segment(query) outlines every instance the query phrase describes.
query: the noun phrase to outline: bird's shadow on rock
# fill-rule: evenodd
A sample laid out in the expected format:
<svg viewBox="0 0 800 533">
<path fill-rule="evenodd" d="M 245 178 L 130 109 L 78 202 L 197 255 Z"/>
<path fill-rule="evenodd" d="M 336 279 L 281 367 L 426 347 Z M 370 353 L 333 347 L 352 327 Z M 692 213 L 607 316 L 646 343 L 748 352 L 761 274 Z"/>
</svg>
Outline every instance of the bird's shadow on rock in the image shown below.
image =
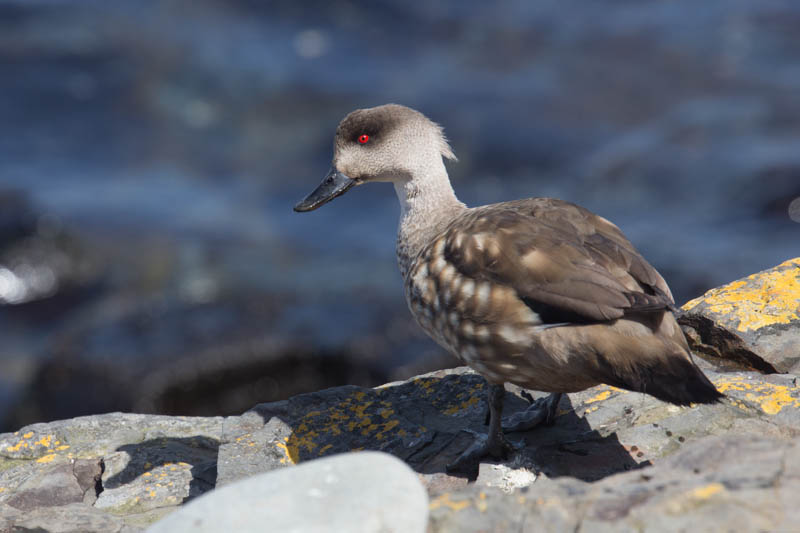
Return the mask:
<svg viewBox="0 0 800 533">
<path fill-rule="evenodd" d="M 487 385 L 482 377 L 466 371 L 446 370 L 399 383 L 373 389 L 350 386 L 296 396 L 284 401 L 258 405 L 254 409 L 267 423 L 275 416 L 291 428 L 291 434 L 278 444 L 291 463 L 297 463 L 338 453 L 361 450 L 376 450 L 390 453 L 403 460 L 416 471 L 423 474 L 447 473 L 461 478 L 474 479 L 478 472 L 448 472 L 447 466 L 455 461 L 474 441 L 476 433 L 486 433 Z M 551 477 L 569 476 L 586 481 L 594 481 L 615 473 L 646 466 L 648 462 L 638 463 L 614 434 L 602 435 L 573 410 L 568 396 L 563 395 L 554 425 L 538 427 L 525 433 L 510 433 L 508 438 L 516 443 L 525 442 L 512 459 L 513 464 L 531 467 Z M 527 408 L 528 401 L 508 391 L 505 398 L 505 415 Z"/>
<path fill-rule="evenodd" d="M 167 485 L 171 481 L 178 491 L 183 479 L 190 476 L 188 494 L 184 495 L 183 503 L 216 487 L 218 453 L 220 444 L 218 440 L 204 436 L 154 438 L 135 444 L 121 445 L 116 451 L 126 453 L 129 457 L 127 464 L 118 472 L 107 478 L 103 484 L 103 490 L 119 488 L 124 485 L 128 485 L 138 479 L 144 479 L 143 489 L 147 488 L 148 483 Z"/>
<path fill-rule="evenodd" d="M 530 458 L 539 471 L 552 478 L 566 476 L 589 482 L 597 481 L 610 475 L 652 465 L 648 460 L 637 462 L 634 456 L 636 450 L 631 451 L 622 444 L 615 433 L 604 435 L 592 428 L 584 417 L 577 414 L 568 396 L 563 395 L 559 404 L 558 415 L 551 426 L 541 426 L 522 434 L 525 444 L 522 453 Z"/>
</svg>

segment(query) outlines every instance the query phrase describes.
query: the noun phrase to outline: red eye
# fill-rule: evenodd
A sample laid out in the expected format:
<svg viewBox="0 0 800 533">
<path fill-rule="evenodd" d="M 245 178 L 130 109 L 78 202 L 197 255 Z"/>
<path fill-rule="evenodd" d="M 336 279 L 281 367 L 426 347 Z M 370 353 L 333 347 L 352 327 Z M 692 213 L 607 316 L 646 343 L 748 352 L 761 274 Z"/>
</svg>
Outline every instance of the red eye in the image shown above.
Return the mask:
<svg viewBox="0 0 800 533">
<path fill-rule="evenodd" d="M 365 134 L 363 134 L 358 137 L 358 142 L 361 144 L 366 144 L 369 140 L 369 136 Z"/>
</svg>

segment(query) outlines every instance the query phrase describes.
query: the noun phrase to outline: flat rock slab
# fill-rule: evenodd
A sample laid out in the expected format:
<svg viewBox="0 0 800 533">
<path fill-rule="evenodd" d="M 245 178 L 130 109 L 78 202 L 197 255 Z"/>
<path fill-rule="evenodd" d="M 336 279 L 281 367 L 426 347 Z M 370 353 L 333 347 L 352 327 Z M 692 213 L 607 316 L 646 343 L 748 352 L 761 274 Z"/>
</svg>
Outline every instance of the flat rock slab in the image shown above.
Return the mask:
<svg viewBox="0 0 800 533">
<path fill-rule="evenodd" d="M 456 492 L 446 492 L 432 499 L 430 531 L 439 532 L 520 531 L 632 532 L 719 531 L 796 531 L 800 514 L 796 499 L 800 489 L 800 445 L 795 441 L 750 435 L 747 439 L 733 435 L 701 439 L 686 446 L 649 468 L 608 477 L 594 483 L 587 483 L 571 478 L 551 479 L 511 492 L 475 484 Z"/>
<path fill-rule="evenodd" d="M 800 372 L 800 258 L 794 258 L 774 267 L 709 291 L 699 298 L 690 301 L 683 306 L 685 313 L 679 320 L 693 350 L 722 369 L 758 370 L 764 372 Z"/>
<path fill-rule="evenodd" d="M 431 531 L 481 531 L 517 516 L 528 519 L 507 524 L 523 530 L 537 523 L 558 531 L 564 527 L 635 527 L 647 515 L 650 524 L 671 524 L 700 501 L 696 517 L 725 517 L 750 512 L 752 524 L 781 524 L 775 520 L 762 522 L 766 509 L 780 508 L 798 470 L 794 448 L 800 436 L 800 392 L 794 375 L 763 375 L 753 372 L 707 373 L 728 399 L 722 404 L 676 408 L 645 395 L 602 386 L 562 397 L 554 425 L 509 435 L 521 448 L 504 464 L 483 463 L 478 472 L 453 476 L 444 469 L 474 438 L 467 430 L 485 433 L 486 387 L 484 380 L 464 367 L 440 371 L 378 388 L 340 387 L 261 405 L 238 417 L 194 418 L 113 413 L 31 426 L 0 436 L 0 533 L 35 519 L 36 529 L 65 532 L 64 509 L 82 509 L 78 531 L 139 531 L 215 487 L 234 485 L 254 474 L 288 468 L 287 477 L 301 471 L 292 465 L 345 452 L 371 449 L 395 455 L 414 470 L 430 496 Z M 505 398 L 508 415 L 529 405 L 511 386 Z M 784 465 L 765 478 L 770 463 Z M 766 458 L 771 448 L 783 462 Z M 739 501 L 756 502 L 749 508 Z"/>
<path fill-rule="evenodd" d="M 73 531 L 90 531 L 139 530 L 173 510 L 182 503 L 215 487 L 217 459 L 220 444 L 252 429 L 247 416 L 227 418 L 194 418 L 112 413 L 28 426 L 17 432 L 0 435 L 0 517 L 14 517 L 16 510 L 25 512 L 5 524 L 0 519 L 0 531 L 32 521 L 44 531 L 65 531 L 64 513 L 80 518 Z"/>
<path fill-rule="evenodd" d="M 603 386 L 564 396 L 554 426 L 510 435 L 511 440 L 526 444 L 516 458 L 550 477 L 571 476 L 591 482 L 615 473 L 637 468 L 675 452 L 686 443 L 708 436 L 739 430 L 793 437 L 800 429 L 800 392 L 793 376 L 709 372 L 709 376 L 730 399 L 724 404 L 678 408 L 645 395 Z M 248 437 L 267 444 L 268 454 L 284 465 L 352 450 L 369 449 L 387 452 L 401 458 L 424 476 L 434 478 L 472 442 L 473 436 L 465 430 L 485 432 L 486 396 L 484 379 L 465 368 L 434 372 L 405 382 L 374 389 L 343 387 L 295 397 L 285 401 L 259 405 L 254 410 L 271 426 L 269 436 L 257 431 Z M 507 415 L 524 408 L 529 404 L 518 395 L 520 388 L 509 386 L 505 401 Z M 283 438 L 271 439 L 278 424 L 282 429 Z M 228 445 L 220 447 L 221 457 L 228 453 Z M 224 480 L 228 473 L 221 467 L 219 477 Z"/>
</svg>

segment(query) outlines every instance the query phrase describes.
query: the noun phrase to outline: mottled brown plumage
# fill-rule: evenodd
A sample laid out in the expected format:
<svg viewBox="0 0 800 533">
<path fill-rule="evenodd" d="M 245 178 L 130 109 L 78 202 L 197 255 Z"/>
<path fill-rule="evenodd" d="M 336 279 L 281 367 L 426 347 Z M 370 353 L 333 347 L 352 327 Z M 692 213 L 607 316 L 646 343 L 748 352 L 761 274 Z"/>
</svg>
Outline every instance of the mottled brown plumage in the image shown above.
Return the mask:
<svg viewBox="0 0 800 533">
<path fill-rule="evenodd" d="M 557 393 L 578 391 L 602 383 L 651 394 L 660 399 L 680 405 L 715 401 L 722 396 L 692 362 L 688 345 L 671 311 L 674 302 L 666 282 L 612 223 L 574 204 L 550 198 L 536 198 L 468 208 L 455 198 L 441 158 L 454 158 L 440 128 L 415 110 L 391 105 L 353 112 L 344 119 L 337 130 L 333 167 L 326 181 L 295 209 L 309 210 L 365 181 L 391 181 L 395 186 L 402 209 L 398 240 L 398 259 L 409 306 L 417 322 L 438 343 L 487 378 L 495 386 L 490 390 L 491 427 L 488 441 L 467 454 L 471 460 L 484 453 L 501 456 L 509 449 L 500 432 L 501 384 L 508 381 L 524 387 Z M 370 144 L 360 147 L 357 140 L 362 133 L 370 136 Z M 546 417 L 552 417 L 558 395 L 546 407 Z"/>
<path fill-rule="evenodd" d="M 535 198 L 463 210 L 413 261 L 405 283 L 407 300 L 420 325 L 438 342 L 496 384 L 508 381 L 533 389 L 556 392 L 574 392 L 603 382 L 653 394 L 663 387 L 650 383 L 654 367 L 663 369 L 662 380 L 683 380 L 685 372 L 697 374 L 689 357 L 687 344 L 668 308 L 673 304 L 668 286 L 655 269 L 646 262 L 614 224 L 578 206 L 555 199 Z M 695 399 L 676 382 L 672 388 L 656 395 L 674 403 L 687 404 Z"/>
</svg>

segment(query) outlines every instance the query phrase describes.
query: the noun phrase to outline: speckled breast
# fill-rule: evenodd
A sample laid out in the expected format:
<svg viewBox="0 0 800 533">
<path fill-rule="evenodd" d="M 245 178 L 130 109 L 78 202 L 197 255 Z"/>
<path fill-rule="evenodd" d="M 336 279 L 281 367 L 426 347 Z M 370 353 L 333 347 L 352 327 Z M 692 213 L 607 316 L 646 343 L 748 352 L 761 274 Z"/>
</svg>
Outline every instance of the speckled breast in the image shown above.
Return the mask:
<svg viewBox="0 0 800 533">
<path fill-rule="evenodd" d="M 447 260 L 445 250 L 451 240 L 460 238 L 452 233 L 437 239 L 412 261 L 404 275 L 405 295 L 412 314 L 420 325 L 437 343 L 480 372 L 489 377 L 502 377 L 505 373 L 518 371 L 519 366 L 527 366 L 524 356 L 530 350 L 537 327 L 542 325 L 539 317 L 520 301 L 513 289 L 484 280 L 477 280 L 460 272 Z"/>
</svg>

